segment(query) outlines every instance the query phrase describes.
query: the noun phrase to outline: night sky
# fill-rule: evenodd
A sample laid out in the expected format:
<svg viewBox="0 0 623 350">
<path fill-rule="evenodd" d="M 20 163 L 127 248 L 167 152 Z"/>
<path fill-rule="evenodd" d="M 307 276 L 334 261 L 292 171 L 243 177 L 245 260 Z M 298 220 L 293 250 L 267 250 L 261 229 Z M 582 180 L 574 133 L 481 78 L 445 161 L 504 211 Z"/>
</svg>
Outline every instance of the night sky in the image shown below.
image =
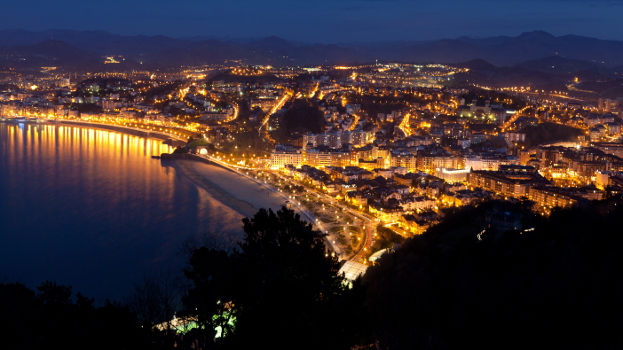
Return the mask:
<svg viewBox="0 0 623 350">
<path fill-rule="evenodd" d="M 483 0 L 470 1 L 456 0 L 423 1 L 413 0 L 318 0 L 314 1 L 256 0 L 199 1 L 195 0 L 142 0 L 74 1 L 25 0 L 3 2 L 0 29 L 23 29 L 39 31 L 49 29 L 102 30 L 125 35 L 144 34 L 151 35 L 160 34 L 174 37 L 193 36 L 208 36 L 238 38 L 260 37 L 273 35 L 297 41 L 328 43 L 351 41 L 424 40 L 430 39 L 453 38 L 465 35 L 483 37 L 499 35 L 515 36 L 525 31 L 542 30 L 558 35 L 573 34 L 615 40 L 623 40 L 623 0 L 593 0 L 575 1 L 553 0 L 519 0 L 505 1 Z"/>
</svg>

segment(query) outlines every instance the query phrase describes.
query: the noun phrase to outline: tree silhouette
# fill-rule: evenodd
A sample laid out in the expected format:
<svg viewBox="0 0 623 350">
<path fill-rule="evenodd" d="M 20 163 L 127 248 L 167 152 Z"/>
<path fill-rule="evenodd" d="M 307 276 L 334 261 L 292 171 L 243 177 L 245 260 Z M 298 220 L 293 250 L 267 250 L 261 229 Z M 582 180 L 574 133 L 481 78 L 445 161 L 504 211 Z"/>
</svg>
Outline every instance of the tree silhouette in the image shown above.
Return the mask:
<svg viewBox="0 0 623 350">
<path fill-rule="evenodd" d="M 93 306 L 94 300 L 77 293 L 75 304 L 72 299 L 71 287 L 47 281 L 37 288 L 38 294 L 21 284 L 16 283 L 0 284 L 0 335 L 2 335 L 2 349 L 82 349 L 86 347 L 93 349 L 116 349 L 121 348 L 134 349 L 145 348 L 150 345 L 148 336 L 127 307 L 106 301 L 104 306 L 97 308 Z"/>
<path fill-rule="evenodd" d="M 193 282 L 193 287 L 189 290 L 188 295 L 183 298 L 185 305 L 190 306 L 189 314 L 196 315 L 198 325 L 205 335 L 213 338 L 215 334 L 214 330 L 220 327 L 223 336 L 229 335 L 233 330 L 229 325 L 234 316 L 231 306 L 235 301 L 235 288 L 240 285 L 236 282 L 234 260 L 226 251 L 201 247 L 193 252 L 189 262 L 190 268 L 185 271 L 185 276 Z"/>
<path fill-rule="evenodd" d="M 210 331 L 209 327 L 222 326 L 225 333 L 231 335 L 222 341 L 233 347 L 253 347 L 259 344 L 269 344 L 273 348 L 320 346 L 325 343 L 328 333 L 320 330 L 331 323 L 331 304 L 343 291 L 343 278 L 337 274 L 341 265 L 327 250 L 322 235 L 292 210 L 283 207 L 278 212 L 262 209 L 250 219 L 243 219 L 245 236 L 237 251 L 230 255 L 218 250 L 203 248 L 195 251 L 186 274 L 193 282 L 194 286 L 184 300 L 188 308 L 196 311 L 201 324 L 206 326 L 206 332 Z M 235 327 L 225 326 L 232 321 L 235 316 Z"/>
<path fill-rule="evenodd" d="M 173 272 L 169 270 L 163 270 L 159 271 L 149 271 L 144 273 L 141 280 L 134 283 L 132 293 L 125 301 L 137 318 L 147 329 L 151 329 L 155 325 L 160 323 L 167 322 L 167 328 L 170 328 L 170 322 L 175 314 L 180 308 L 179 302 L 181 291 L 181 285 L 179 280 Z"/>
<path fill-rule="evenodd" d="M 359 345 L 375 343 L 381 348 L 403 349 L 424 348 L 524 348 L 528 347 L 551 348 L 619 348 L 623 341 L 622 305 L 620 300 L 623 284 L 620 279 L 623 263 L 619 253 L 623 246 L 620 228 L 623 223 L 623 203 L 619 199 L 592 203 L 588 208 L 555 209 L 549 218 L 530 213 L 530 203 L 526 201 L 515 205 L 501 202 L 490 202 L 449 214 L 442 223 L 433 227 L 423 234 L 409 239 L 394 254 L 385 254 L 376 266 L 369 268 L 361 283 L 355 286 L 358 295 L 365 294 L 365 298 L 358 303 L 363 309 L 361 318 L 356 318 L 361 336 Z M 524 215 L 522 231 L 512 230 L 503 232 L 486 223 L 486 214 L 497 207 L 504 211 L 520 212 Z"/>
<path fill-rule="evenodd" d="M 283 119 L 283 124 L 282 126 L 286 132 L 298 131 L 302 129 L 315 133 L 319 133 L 322 132 L 325 123 L 323 114 L 316 104 L 309 100 L 296 99 L 294 102 L 292 107 L 285 112 Z"/>
<path fill-rule="evenodd" d="M 70 286 L 59 285 L 55 282 L 46 281 L 40 286 L 36 289 L 41 293 L 37 296 L 44 304 L 49 305 L 53 305 L 66 306 L 72 304 L 71 298 L 72 290 L 71 292 L 72 287 Z"/>
</svg>

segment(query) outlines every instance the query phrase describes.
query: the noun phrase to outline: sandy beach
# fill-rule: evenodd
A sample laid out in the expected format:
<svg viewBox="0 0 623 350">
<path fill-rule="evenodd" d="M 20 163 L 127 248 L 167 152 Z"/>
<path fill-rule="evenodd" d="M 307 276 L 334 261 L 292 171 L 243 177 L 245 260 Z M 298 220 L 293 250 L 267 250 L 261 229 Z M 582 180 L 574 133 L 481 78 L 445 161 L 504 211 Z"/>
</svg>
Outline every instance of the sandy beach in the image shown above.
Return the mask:
<svg viewBox="0 0 623 350">
<path fill-rule="evenodd" d="M 251 217 L 261 208 L 271 209 L 274 211 L 281 209 L 287 199 L 277 192 L 266 186 L 230 170 L 217 165 L 207 164 L 190 160 L 183 160 L 177 159 L 176 163 L 179 169 L 194 182 L 200 187 L 207 191 L 210 195 L 224 207 L 231 209 L 231 213 L 239 213 L 243 217 Z M 335 244 L 336 237 L 328 232 L 325 232 L 330 236 L 325 239 L 335 252 L 341 253 L 342 250 Z M 311 218 L 297 208 L 293 207 L 296 213 L 300 215 L 303 220 L 314 222 Z M 318 228 L 314 224 L 314 230 Z"/>
<path fill-rule="evenodd" d="M 274 211 L 278 210 L 284 205 L 285 199 L 265 186 L 220 166 L 207 164 L 190 160 L 176 160 L 176 163 L 185 174 L 198 185 L 206 190 L 217 200 L 229 207 L 235 210 L 245 217 L 251 217 L 261 208 L 270 208 Z"/>
</svg>

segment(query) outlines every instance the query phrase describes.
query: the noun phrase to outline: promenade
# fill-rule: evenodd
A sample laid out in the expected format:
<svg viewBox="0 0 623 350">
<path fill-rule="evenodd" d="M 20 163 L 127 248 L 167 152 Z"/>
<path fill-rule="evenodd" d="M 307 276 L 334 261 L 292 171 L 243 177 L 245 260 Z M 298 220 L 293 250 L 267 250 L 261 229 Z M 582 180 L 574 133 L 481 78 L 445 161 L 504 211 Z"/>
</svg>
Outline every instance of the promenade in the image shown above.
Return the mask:
<svg viewBox="0 0 623 350">
<path fill-rule="evenodd" d="M 328 225 L 324 225 L 311 213 L 302 206 L 300 202 L 294 196 L 288 195 L 276 189 L 267 182 L 250 175 L 249 170 L 260 170 L 239 166 L 231 165 L 217 158 L 206 155 L 199 156 L 211 161 L 227 169 L 227 171 L 233 172 L 244 178 L 264 187 L 270 191 L 276 196 L 280 197 L 282 201 L 281 205 L 287 201 L 291 204 L 293 208 L 300 214 L 302 218 L 306 218 L 309 222 L 313 223 L 316 228 L 326 235 L 326 240 L 333 251 L 340 259 L 355 261 L 361 261 L 371 247 L 374 234 L 374 227 L 377 221 L 366 214 L 352 209 L 330 197 L 314 190 L 307 189 L 308 193 L 310 192 L 347 213 L 359 219 L 363 224 L 362 230 L 364 235 L 364 242 L 358 251 L 349 258 L 345 252 L 336 243 L 337 239 L 336 235 L 330 232 Z M 287 178 L 277 174 L 282 180 L 292 184 L 299 185 Z M 240 193 L 241 198 L 248 199 L 252 197 L 248 194 Z M 231 175 L 226 181 L 232 181 Z"/>
</svg>

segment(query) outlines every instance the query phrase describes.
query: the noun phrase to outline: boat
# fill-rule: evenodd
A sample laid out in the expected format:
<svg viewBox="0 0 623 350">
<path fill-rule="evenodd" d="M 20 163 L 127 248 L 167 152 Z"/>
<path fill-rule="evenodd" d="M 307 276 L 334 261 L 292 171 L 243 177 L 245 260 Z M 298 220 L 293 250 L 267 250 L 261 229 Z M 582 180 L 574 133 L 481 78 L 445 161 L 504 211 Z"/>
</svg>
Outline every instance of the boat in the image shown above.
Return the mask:
<svg viewBox="0 0 623 350">
<path fill-rule="evenodd" d="M 0 121 L 7 121 L 7 118 L 5 117 L 0 117 Z"/>
<path fill-rule="evenodd" d="M 14 119 L 16 120 L 14 121 L 21 122 L 25 122 L 28 120 L 24 117 L 19 117 Z"/>
<path fill-rule="evenodd" d="M 151 158 L 156 159 L 161 159 L 161 156 L 151 156 Z"/>
</svg>

